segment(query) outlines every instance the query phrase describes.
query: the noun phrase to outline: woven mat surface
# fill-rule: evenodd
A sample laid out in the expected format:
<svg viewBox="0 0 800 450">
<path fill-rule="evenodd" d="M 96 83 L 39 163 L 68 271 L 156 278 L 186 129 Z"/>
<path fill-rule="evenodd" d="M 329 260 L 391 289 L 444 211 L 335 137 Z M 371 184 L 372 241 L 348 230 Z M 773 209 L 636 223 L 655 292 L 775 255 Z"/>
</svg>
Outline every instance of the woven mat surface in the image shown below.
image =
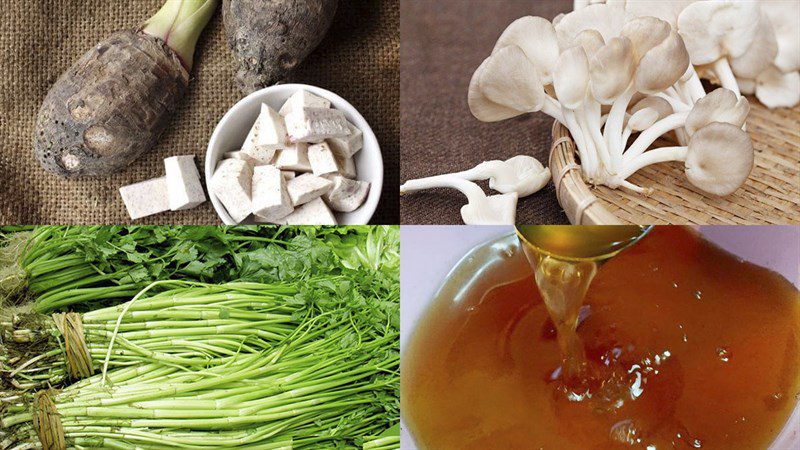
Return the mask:
<svg viewBox="0 0 800 450">
<path fill-rule="evenodd" d="M 559 13 L 571 11 L 571 0 L 506 1 L 486 0 L 403 0 L 401 6 L 402 61 L 401 66 L 401 181 L 448 172 L 470 169 L 484 160 L 505 159 L 518 154 L 530 154 L 546 164 L 550 144 L 552 119 L 542 113 L 531 114 L 496 123 L 483 123 L 472 117 L 467 104 L 467 90 L 472 73 L 490 53 L 498 37 L 513 20 L 525 15 L 536 15 L 551 19 Z M 401 224 L 461 224 L 460 209 L 466 202 L 464 195 L 452 190 L 432 190 L 401 197 Z M 517 213 L 517 223 L 568 223 L 567 218 L 558 203 L 552 183 L 535 194 L 520 200 Z M 484 191 L 489 192 L 487 185 L 483 182 Z"/>
<path fill-rule="evenodd" d="M 133 182 L 164 175 L 163 158 L 174 155 L 196 154 L 201 174 L 207 143 L 218 121 L 230 107 L 242 97 L 234 85 L 234 62 L 226 42 L 219 9 L 199 41 L 189 90 L 170 126 L 158 145 L 121 173 L 101 180 L 64 180 L 45 172 L 34 158 L 31 144 L 35 118 L 42 100 L 57 77 L 95 44 L 117 30 L 135 27 L 158 10 L 163 0 L 108 1 L 101 0 L 4 0 L 0 11 L 0 143 L 0 224 L 89 223 L 97 224 L 130 222 L 118 192 L 119 187 Z M 397 189 L 399 161 L 399 0 L 364 1 L 358 0 L 341 0 L 333 25 L 320 46 L 288 81 L 315 85 L 331 90 L 351 102 L 371 125 L 381 143 L 385 167 L 384 190 L 372 223 L 397 224 L 399 213 Z M 188 211 L 169 212 L 142 219 L 140 223 L 165 224 L 220 224 L 210 201 L 199 207 Z"/>
</svg>

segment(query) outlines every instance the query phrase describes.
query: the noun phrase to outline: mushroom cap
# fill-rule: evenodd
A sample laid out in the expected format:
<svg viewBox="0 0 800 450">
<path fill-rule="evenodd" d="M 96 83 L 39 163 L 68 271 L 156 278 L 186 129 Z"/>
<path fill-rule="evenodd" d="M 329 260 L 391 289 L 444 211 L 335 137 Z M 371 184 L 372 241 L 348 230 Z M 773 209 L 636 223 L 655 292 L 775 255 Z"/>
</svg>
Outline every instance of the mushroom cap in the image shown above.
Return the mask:
<svg viewBox="0 0 800 450">
<path fill-rule="evenodd" d="M 741 94 L 747 95 L 751 95 L 755 94 L 756 88 L 756 79 L 741 78 L 737 77 L 737 83 L 739 87 Z"/>
<path fill-rule="evenodd" d="M 555 68 L 560 52 L 555 30 L 552 24 L 544 18 L 531 16 L 525 16 L 514 21 L 505 29 L 496 43 L 492 53 L 510 45 L 515 45 L 521 48 L 531 62 L 536 66 L 538 74 L 543 84 L 550 84 L 552 80 L 552 74 Z"/>
<path fill-rule="evenodd" d="M 636 88 L 642 93 L 653 94 L 663 91 L 677 82 L 686 72 L 690 63 L 689 56 L 683 40 L 675 31 L 671 30 L 668 36 L 660 43 L 651 49 L 641 57 L 635 78 Z"/>
<path fill-rule="evenodd" d="M 539 110 L 545 100 L 545 94 L 535 67 L 522 50 L 517 45 L 510 45 L 495 52 L 482 63 L 473 75 L 470 84 L 468 94 L 468 101 L 472 114 L 480 120 L 488 122 L 506 119 L 525 113 Z"/>
<path fill-rule="evenodd" d="M 519 198 L 528 196 L 538 191 L 548 183 L 550 179 L 550 171 L 541 164 L 537 159 L 527 155 L 517 155 L 505 161 L 496 161 L 504 166 L 501 170 L 496 171 L 496 176 L 490 177 L 488 186 L 492 189 L 502 193 L 511 193 L 516 192 Z"/>
<path fill-rule="evenodd" d="M 627 37 L 631 41 L 634 54 L 637 62 L 649 51 L 664 41 L 669 36 L 671 29 L 669 23 L 654 17 L 636 17 L 625 23 L 621 31 L 622 36 Z"/>
<path fill-rule="evenodd" d="M 783 73 L 774 66 L 769 66 L 765 71 L 760 74 L 756 80 L 755 93 L 759 101 L 769 108 L 793 107 L 800 102 L 800 72 L 795 71 L 787 73 Z"/>
<path fill-rule="evenodd" d="M 778 52 L 778 45 L 775 32 L 766 13 L 762 10 L 760 13 L 759 26 L 758 31 L 752 43 L 748 48 L 741 56 L 730 58 L 730 65 L 733 72 L 737 77 L 754 79 L 774 61 Z M 796 19 L 800 22 L 800 16 Z"/>
<path fill-rule="evenodd" d="M 619 35 L 625 22 L 625 15 L 624 8 L 620 5 L 593 4 L 582 9 L 568 13 L 555 25 L 556 32 L 561 50 L 565 50 L 577 44 L 575 39 L 579 33 L 587 29 L 595 29 L 601 34 L 605 42 Z"/>
<path fill-rule="evenodd" d="M 588 29 L 580 32 L 575 39 L 575 43 L 583 48 L 587 55 L 594 55 L 598 50 L 606 44 L 602 36 L 597 30 L 592 29 Z"/>
<path fill-rule="evenodd" d="M 688 146 L 687 156 L 685 162 L 685 173 L 691 184 L 705 192 L 714 195 L 723 196 L 731 194 L 747 180 L 754 164 L 754 152 L 750 138 L 741 128 L 727 123 L 713 122 L 700 129 L 692 136 Z"/>
<path fill-rule="evenodd" d="M 699 130 L 705 127 L 712 122 L 722 122 L 730 124 L 740 128 L 744 125 L 749 111 L 749 103 L 745 97 L 737 97 L 735 93 L 725 88 L 718 88 L 697 101 L 687 117 L 685 124 L 686 131 L 691 136 Z"/>
<path fill-rule="evenodd" d="M 636 68 L 631 41 L 625 37 L 614 37 L 605 45 L 595 52 L 590 61 L 590 75 L 592 94 L 602 104 L 610 104 L 627 89 L 631 82 Z"/>
<path fill-rule="evenodd" d="M 768 16 L 776 36 L 778 47 L 778 53 L 774 61 L 775 66 L 781 71 L 785 73 L 800 70 L 800 26 L 798 26 L 798 17 L 800 17 L 800 2 L 796 1 L 774 0 L 761 0 L 760 4 L 761 8 Z"/>
<path fill-rule="evenodd" d="M 660 19 L 669 23 L 672 28 L 677 28 L 678 17 L 685 7 L 698 0 L 628 0 L 625 3 L 626 12 L 636 17 L 654 17 Z"/>
<path fill-rule="evenodd" d="M 657 121 L 659 120 L 659 112 L 653 108 L 643 108 L 633 113 L 628 120 L 629 127 L 634 131 L 641 131 L 646 129 L 653 125 Z"/>
<path fill-rule="evenodd" d="M 703 1 L 690 4 L 681 12 L 678 18 L 678 29 L 685 42 L 686 47 L 694 65 L 709 64 L 725 56 L 738 57 L 745 53 L 755 38 L 759 27 L 759 5 L 755 2 L 736 2 L 728 1 Z"/>
<path fill-rule="evenodd" d="M 509 193 L 505 194 L 494 195 L 483 198 L 478 201 L 474 201 L 463 206 L 460 210 L 463 222 L 468 225 L 514 225 L 516 220 L 516 210 L 518 197 L 516 193 Z"/>
<path fill-rule="evenodd" d="M 480 121 L 489 122 L 493 122 L 507 119 L 515 117 L 523 113 L 514 109 L 498 104 L 488 99 L 481 90 L 479 83 L 480 79 L 480 75 L 484 70 L 489 61 L 488 57 L 476 70 L 471 79 L 468 91 L 468 105 L 472 114 Z"/>
<path fill-rule="evenodd" d="M 659 97 L 652 96 L 644 98 L 639 101 L 631 108 L 630 113 L 633 114 L 645 108 L 650 108 L 657 111 L 659 120 L 672 114 L 674 111 L 672 107 L 668 101 Z"/>
<path fill-rule="evenodd" d="M 576 109 L 582 104 L 587 95 L 589 84 L 589 66 L 588 59 L 585 52 L 581 46 L 574 46 L 564 51 L 559 58 L 554 75 L 554 87 L 557 98 L 562 105 L 569 109 Z"/>
</svg>

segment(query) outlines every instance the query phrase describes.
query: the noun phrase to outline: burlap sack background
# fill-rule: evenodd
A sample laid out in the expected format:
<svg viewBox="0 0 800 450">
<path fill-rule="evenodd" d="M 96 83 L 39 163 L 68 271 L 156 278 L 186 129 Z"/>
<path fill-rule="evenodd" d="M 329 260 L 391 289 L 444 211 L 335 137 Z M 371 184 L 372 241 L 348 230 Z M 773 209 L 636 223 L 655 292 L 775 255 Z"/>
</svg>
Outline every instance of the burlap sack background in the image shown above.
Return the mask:
<svg viewBox="0 0 800 450">
<path fill-rule="evenodd" d="M 505 159 L 518 154 L 531 154 L 546 165 L 550 146 L 552 119 L 541 112 L 497 123 L 483 123 L 472 117 L 467 104 L 467 91 L 472 73 L 490 53 L 498 37 L 513 20 L 526 15 L 542 16 L 549 19 L 572 10 L 572 0 L 436 0 L 403 0 L 401 6 L 401 33 L 402 37 L 401 64 L 401 181 L 442 173 L 468 169 L 485 160 Z M 453 190 L 434 190 L 401 197 L 401 224 L 446 224 L 461 223 L 460 208 L 467 202 L 462 194 Z M 569 223 L 558 203 L 552 183 L 535 194 L 520 200 L 517 213 L 517 223 Z M 487 183 L 481 183 L 485 191 L 489 193 Z"/>
<path fill-rule="evenodd" d="M 163 157 L 196 153 L 201 175 L 207 143 L 219 119 L 242 96 L 233 83 L 234 62 L 226 43 L 219 9 L 201 38 L 195 56 L 195 66 L 187 95 L 159 145 L 120 174 L 100 180 L 64 180 L 43 171 L 33 156 L 31 143 L 35 118 L 42 100 L 57 77 L 90 48 L 116 30 L 135 27 L 158 10 L 164 0 L 4 0 L 0 5 L 0 194 L 0 224 L 125 223 L 131 222 L 118 193 L 119 186 L 163 175 Z M 373 223 L 398 223 L 399 106 L 399 0 L 341 0 L 333 25 L 324 41 L 289 81 L 317 85 L 337 93 L 352 103 L 372 126 L 382 147 L 385 169 L 384 190 Z M 209 201 L 194 210 L 164 213 L 143 219 L 137 223 L 168 224 L 221 224 Z"/>
</svg>

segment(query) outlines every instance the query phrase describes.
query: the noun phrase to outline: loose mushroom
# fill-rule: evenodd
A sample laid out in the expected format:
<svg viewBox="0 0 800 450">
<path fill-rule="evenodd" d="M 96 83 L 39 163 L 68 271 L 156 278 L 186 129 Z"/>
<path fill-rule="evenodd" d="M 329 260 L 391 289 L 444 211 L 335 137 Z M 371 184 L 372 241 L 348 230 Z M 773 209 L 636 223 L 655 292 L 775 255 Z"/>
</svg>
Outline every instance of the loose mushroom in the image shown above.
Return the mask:
<svg viewBox="0 0 800 450">
<path fill-rule="evenodd" d="M 462 219 L 466 225 L 511 225 L 515 224 L 517 202 L 518 198 L 516 193 L 503 194 L 486 196 L 477 184 L 452 175 L 446 175 L 417 180 L 410 180 L 400 186 L 400 194 L 404 194 L 422 190 L 438 188 L 449 188 L 458 190 L 467 197 L 468 203 L 461 208 Z"/>
<path fill-rule="evenodd" d="M 516 193 L 519 199 L 536 193 L 550 181 L 550 171 L 534 158 L 526 155 L 517 155 L 505 161 L 496 160 L 486 161 L 471 169 L 454 173 L 433 176 L 410 181 L 422 181 L 426 182 L 443 177 L 457 177 L 469 181 L 476 181 L 489 180 L 489 188 L 504 194 Z"/>
</svg>

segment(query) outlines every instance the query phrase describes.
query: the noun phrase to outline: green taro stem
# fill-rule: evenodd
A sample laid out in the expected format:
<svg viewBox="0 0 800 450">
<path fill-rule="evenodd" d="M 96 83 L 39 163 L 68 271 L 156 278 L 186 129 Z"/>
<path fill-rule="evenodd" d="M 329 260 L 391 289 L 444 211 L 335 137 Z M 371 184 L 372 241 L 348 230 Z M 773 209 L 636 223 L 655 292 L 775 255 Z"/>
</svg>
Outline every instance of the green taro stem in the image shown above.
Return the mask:
<svg viewBox="0 0 800 450">
<path fill-rule="evenodd" d="M 195 48 L 198 38 L 216 10 L 218 0 L 167 0 L 162 8 L 143 25 L 142 31 L 147 34 L 164 40 L 171 49 L 178 55 L 187 71 L 191 71 Z"/>
</svg>

